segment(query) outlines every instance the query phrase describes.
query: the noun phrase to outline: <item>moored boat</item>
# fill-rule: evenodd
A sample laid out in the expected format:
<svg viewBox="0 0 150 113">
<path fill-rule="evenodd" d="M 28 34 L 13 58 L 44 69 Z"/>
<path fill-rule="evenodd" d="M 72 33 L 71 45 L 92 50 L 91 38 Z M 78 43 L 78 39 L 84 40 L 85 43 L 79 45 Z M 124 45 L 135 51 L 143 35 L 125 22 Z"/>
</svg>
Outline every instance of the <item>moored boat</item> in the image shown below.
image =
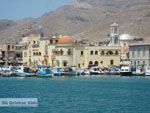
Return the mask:
<svg viewBox="0 0 150 113">
<path fill-rule="evenodd" d="M 75 67 L 71 67 L 67 66 L 66 68 L 65 66 L 63 73 L 62 71 L 62 75 L 67 76 L 77 76 L 78 75 L 77 70 L 77 68 Z"/>
<path fill-rule="evenodd" d="M 130 67 L 122 67 L 120 73 L 121 76 L 132 76 L 132 72 Z"/>
<path fill-rule="evenodd" d="M 31 72 L 31 69 L 28 67 L 20 66 L 22 67 L 18 67 L 13 73 L 13 76 L 20 77 L 31 77 L 35 76 L 35 73 Z"/>
<path fill-rule="evenodd" d="M 54 75 L 50 69 L 42 69 L 41 71 L 36 73 L 37 77 L 42 78 L 50 78 L 54 77 Z"/>
<path fill-rule="evenodd" d="M 150 76 L 150 67 L 148 65 L 145 70 L 145 74 L 146 76 Z"/>
<path fill-rule="evenodd" d="M 97 75 L 104 74 L 104 72 L 97 66 L 93 67 L 91 67 L 90 70 L 89 70 L 91 75 Z"/>
</svg>

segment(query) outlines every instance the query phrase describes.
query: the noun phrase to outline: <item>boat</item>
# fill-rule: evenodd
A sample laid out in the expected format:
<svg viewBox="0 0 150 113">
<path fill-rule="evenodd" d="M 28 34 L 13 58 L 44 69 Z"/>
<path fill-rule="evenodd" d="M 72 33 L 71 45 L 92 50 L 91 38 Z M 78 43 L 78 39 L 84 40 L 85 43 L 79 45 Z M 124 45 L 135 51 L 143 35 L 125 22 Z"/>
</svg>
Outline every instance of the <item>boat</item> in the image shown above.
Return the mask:
<svg viewBox="0 0 150 113">
<path fill-rule="evenodd" d="M 20 77 L 31 77 L 35 76 L 35 73 L 31 72 L 31 69 L 28 67 L 20 66 L 22 67 L 18 67 L 13 73 L 13 76 Z"/>
<path fill-rule="evenodd" d="M 104 74 L 104 72 L 97 66 L 93 67 L 91 67 L 89 71 L 91 75 L 97 75 Z"/>
<path fill-rule="evenodd" d="M 3 72 L 1 73 L 3 77 L 11 77 L 12 76 L 12 72 L 13 68 L 12 66 L 6 66 L 2 67 L 1 71 Z"/>
<path fill-rule="evenodd" d="M 53 66 L 52 71 L 54 74 L 54 76 L 61 76 L 61 72 L 59 67 L 54 67 Z"/>
<path fill-rule="evenodd" d="M 133 74 L 133 75 L 138 76 L 144 76 L 145 74 L 143 70 L 139 67 L 140 68 L 136 68 L 136 70 Z"/>
<path fill-rule="evenodd" d="M 67 66 L 66 68 L 65 66 L 63 73 L 62 71 L 62 75 L 67 76 L 77 76 L 78 75 L 77 70 L 77 69 L 78 68 L 74 67 Z"/>
<path fill-rule="evenodd" d="M 12 75 L 12 71 L 10 70 L 4 70 L 2 74 L 3 77 L 11 77 Z"/>
<path fill-rule="evenodd" d="M 120 73 L 121 76 L 132 76 L 132 72 L 130 67 L 122 67 Z"/>
<path fill-rule="evenodd" d="M 84 75 L 90 75 L 90 71 L 86 69 L 84 69 L 81 74 Z"/>
<path fill-rule="evenodd" d="M 54 75 L 51 70 L 47 68 L 46 70 L 45 68 L 40 71 L 36 73 L 37 77 L 42 78 L 50 78 L 54 77 Z"/>
<path fill-rule="evenodd" d="M 150 67 L 148 65 L 145 70 L 145 74 L 146 76 L 150 76 Z"/>
</svg>

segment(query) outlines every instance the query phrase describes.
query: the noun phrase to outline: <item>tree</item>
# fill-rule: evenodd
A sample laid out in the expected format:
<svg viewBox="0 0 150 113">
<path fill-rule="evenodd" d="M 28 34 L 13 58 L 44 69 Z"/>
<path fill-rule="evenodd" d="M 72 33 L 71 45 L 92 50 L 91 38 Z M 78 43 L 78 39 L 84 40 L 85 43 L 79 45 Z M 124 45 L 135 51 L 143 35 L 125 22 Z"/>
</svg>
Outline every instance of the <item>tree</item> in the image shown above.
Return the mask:
<svg viewBox="0 0 150 113">
<path fill-rule="evenodd" d="M 129 58 L 129 52 L 125 55 L 127 55 L 127 58 Z"/>
<path fill-rule="evenodd" d="M 18 65 L 17 64 L 17 62 L 18 61 L 15 60 L 11 61 L 11 64 L 14 66 Z"/>
</svg>

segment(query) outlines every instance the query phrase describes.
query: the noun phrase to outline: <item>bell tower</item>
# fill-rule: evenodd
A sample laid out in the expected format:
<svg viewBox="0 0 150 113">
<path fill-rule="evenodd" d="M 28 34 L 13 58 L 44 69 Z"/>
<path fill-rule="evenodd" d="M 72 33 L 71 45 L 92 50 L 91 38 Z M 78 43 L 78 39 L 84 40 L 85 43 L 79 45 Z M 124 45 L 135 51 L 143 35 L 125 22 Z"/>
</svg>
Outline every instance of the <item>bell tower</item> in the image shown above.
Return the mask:
<svg viewBox="0 0 150 113">
<path fill-rule="evenodd" d="M 120 42 L 119 41 L 119 25 L 115 23 L 113 24 L 111 24 L 110 27 L 110 41 L 109 46 L 119 46 Z"/>
</svg>

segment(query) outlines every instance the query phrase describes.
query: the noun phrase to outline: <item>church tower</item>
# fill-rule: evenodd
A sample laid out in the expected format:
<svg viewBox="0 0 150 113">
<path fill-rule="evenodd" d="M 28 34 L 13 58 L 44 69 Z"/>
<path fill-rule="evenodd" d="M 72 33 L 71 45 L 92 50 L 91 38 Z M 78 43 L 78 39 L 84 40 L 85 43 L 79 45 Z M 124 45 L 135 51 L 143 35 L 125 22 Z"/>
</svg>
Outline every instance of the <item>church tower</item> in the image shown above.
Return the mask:
<svg viewBox="0 0 150 113">
<path fill-rule="evenodd" d="M 111 24 L 110 29 L 110 41 L 109 46 L 119 46 L 120 42 L 119 41 L 119 25 L 115 23 L 113 24 Z"/>
</svg>

